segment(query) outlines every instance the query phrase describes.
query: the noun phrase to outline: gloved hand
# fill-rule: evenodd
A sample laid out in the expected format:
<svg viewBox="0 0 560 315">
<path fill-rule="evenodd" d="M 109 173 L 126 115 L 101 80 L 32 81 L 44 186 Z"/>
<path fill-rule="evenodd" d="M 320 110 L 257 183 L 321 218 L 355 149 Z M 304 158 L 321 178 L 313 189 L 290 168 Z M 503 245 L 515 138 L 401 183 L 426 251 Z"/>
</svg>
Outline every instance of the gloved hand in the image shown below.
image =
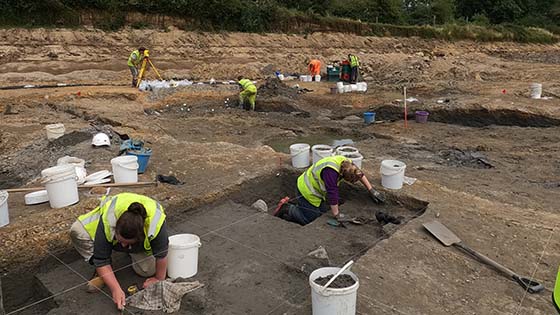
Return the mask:
<svg viewBox="0 0 560 315">
<path fill-rule="evenodd" d="M 346 218 L 346 215 L 345 215 L 339 211 L 337 215 L 336 215 L 333 217 L 337 220 L 342 220 Z"/>
<path fill-rule="evenodd" d="M 369 190 L 370 195 L 374 202 L 379 203 L 384 203 L 385 201 L 385 195 L 381 192 L 378 191 L 373 188 Z"/>
</svg>

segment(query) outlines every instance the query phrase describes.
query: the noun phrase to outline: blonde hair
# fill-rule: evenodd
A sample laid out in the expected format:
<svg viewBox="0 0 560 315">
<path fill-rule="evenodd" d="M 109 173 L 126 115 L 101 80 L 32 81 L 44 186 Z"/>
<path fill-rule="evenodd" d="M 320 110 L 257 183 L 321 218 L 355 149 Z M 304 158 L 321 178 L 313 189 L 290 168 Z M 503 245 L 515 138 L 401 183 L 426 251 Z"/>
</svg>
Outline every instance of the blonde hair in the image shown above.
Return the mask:
<svg viewBox="0 0 560 315">
<path fill-rule="evenodd" d="M 353 183 L 359 180 L 364 175 L 362 171 L 354 164 L 351 161 L 347 160 L 342 162 L 340 170 L 341 175 L 343 179 L 349 182 Z"/>
</svg>

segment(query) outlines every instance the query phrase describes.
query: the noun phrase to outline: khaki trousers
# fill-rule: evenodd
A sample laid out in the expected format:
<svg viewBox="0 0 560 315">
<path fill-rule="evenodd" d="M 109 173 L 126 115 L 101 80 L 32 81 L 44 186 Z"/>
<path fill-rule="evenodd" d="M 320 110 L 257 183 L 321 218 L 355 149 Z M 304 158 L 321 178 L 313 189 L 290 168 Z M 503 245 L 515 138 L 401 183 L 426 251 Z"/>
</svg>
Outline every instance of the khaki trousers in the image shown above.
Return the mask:
<svg viewBox="0 0 560 315">
<path fill-rule="evenodd" d="M 71 227 L 70 231 L 70 235 L 73 245 L 80 255 L 88 262 L 93 255 L 94 242 L 79 220 L 76 220 Z M 139 253 L 129 253 L 132 261 L 132 268 L 140 277 L 150 277 L 154 276 L 156 271 L 155 264 L 156 261 L 154 255 L 147 255 L 144 251 Z"/>
</svg>

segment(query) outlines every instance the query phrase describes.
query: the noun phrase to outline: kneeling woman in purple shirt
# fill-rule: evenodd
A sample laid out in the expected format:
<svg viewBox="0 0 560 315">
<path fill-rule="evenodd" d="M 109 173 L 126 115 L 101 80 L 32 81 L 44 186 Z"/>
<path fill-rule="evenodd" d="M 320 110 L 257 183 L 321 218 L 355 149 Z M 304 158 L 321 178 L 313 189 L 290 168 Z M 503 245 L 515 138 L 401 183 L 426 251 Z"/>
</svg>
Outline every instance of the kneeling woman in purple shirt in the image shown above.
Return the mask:
<svg viewBox="0 0 560 315">
<path fill-rule="evenodd" d="M 384 201 L 384 196 L 373 188 L 361 170 L 348 159 L 342 156 L 335 156 L 321 159 L 313 165 L 300 176 L 298 177 L 297 188 L 297 205 L 288 203 L 289 197 L 283 198 L 276 209 L 274 215 L 288 221 L 297 223 L 301 225 L 305 225 L 310 223 L 320 216 L 328 211 L 328 204 L 334 217 L 340 218 L 341 214 L 339 210 L 339 185 L 342 180 L 352 183 L 359 181 L 366 187 L 374 201 L 380 203 Z"/>
</svg>

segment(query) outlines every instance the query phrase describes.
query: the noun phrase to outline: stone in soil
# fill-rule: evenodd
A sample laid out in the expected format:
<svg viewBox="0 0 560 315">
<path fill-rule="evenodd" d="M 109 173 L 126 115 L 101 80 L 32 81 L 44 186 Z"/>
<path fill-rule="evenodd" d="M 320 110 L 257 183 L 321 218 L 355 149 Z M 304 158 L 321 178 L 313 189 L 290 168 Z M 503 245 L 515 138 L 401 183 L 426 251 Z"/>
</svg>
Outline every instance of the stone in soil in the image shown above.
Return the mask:
<svg viewBox="0 0 560 315">
<path fill-rule="evenodd" d="M 346 288 L 351 286 L 355 284 L 355 280 L 349 275 L 344 274 L 339 276 L 329 285 L 329 288 Z M 315 283 L 319 285 L 323 286 L 328 283 L 329 280 L 335 275 L 333 274 L 324 277 L 320 277 L 314 280 Z"/>
</svg>

